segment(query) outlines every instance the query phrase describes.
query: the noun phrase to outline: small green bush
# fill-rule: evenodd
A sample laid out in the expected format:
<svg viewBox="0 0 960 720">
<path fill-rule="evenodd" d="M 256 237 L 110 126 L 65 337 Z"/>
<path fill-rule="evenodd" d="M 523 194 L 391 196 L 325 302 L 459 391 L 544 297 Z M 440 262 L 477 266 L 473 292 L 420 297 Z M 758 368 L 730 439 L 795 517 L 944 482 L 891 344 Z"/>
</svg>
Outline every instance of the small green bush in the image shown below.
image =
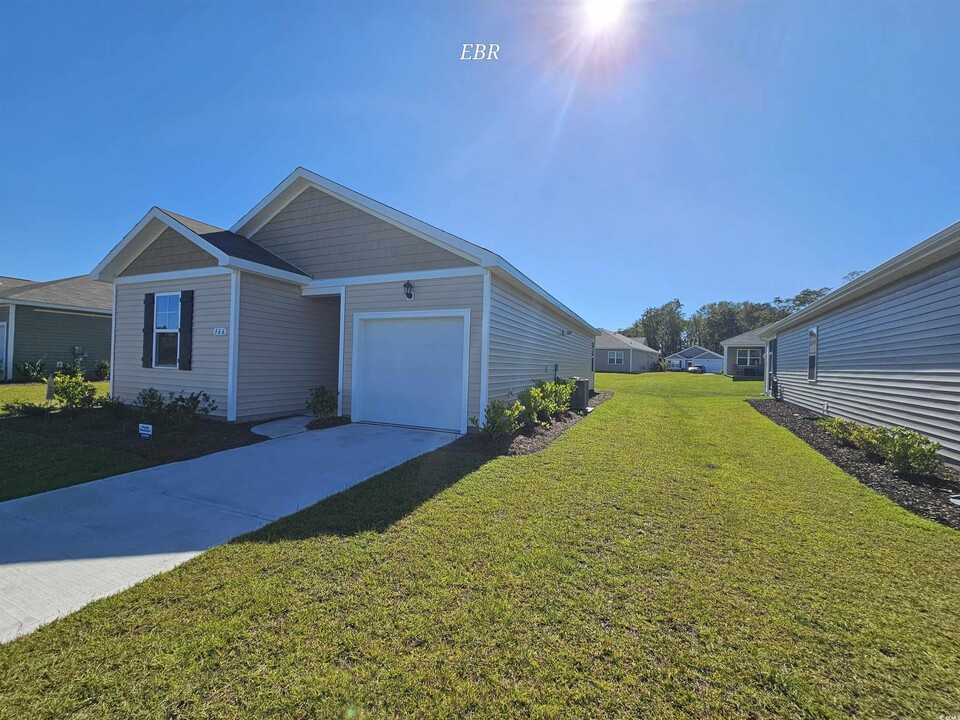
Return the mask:
<svg viewBox="0 0 960 720">
<path fill-rule="evenodd" d="M 481 435 L 490 438 L 498 438 L 512 434 L 521 427 L 520 418 L 524 409 L 519 401 L 515 401 L 512 405 L 508 406 L 501 400 L 495 399 L 488 402 L 485 413 L 485 421 L 482 426 L 476 417 L 470 418 L 470 422 L 479 429 Z"/>
<path fill-rule="evenodd" d="M 825 418 L 820 420 L 816 421 L 816 425 L 824 430 L 842 444 L 847 445 L 852 445 L 851 436 L 858 424 L 851 421 L 838 418 Z"/>
<path fill-rule="evenodd" d="M 163 421 L 174 427 L 188 427 L 194 425 L 202 419 L 216 410 L 218 404 L 204 391 L 195 392 L 187 395 L 182 391 L 176 394 L 170 391 L 167 400 L 163 407 Z"/>
<path fill-rule="evenodd" d="M 155 420 L 161 418 L 166 403 L 162 394 L 156 388 L 150 387 L 139 391 L 134 401 L 133 406 L 139 410 L 141 414 L 141 420 L 144 422 Z"/>
<path fill-rule="evenodd" d="M 900 475 L 935 476 L 942 472 L 943 464 L 938 454 L 941 449 L 941 444 L 925 437 L 919 433 L 902 427 L 894 427 L 886 433 L 884 441 L 884 461 L 893 471 Z"/>
<path fill-rule="evenodd" d="M 45 358 L 42 357 L 34 361 L 27 361 L 21 364 L 18 369 L 20 373 L 27 382 L 45 382 Z"/>
<path fill-rule="evenodd" d="M 309 388 L 309 395 L 306 404 L 306 408 L 317 418 L 322 418 L 332 415 L 337 409 L 337 400 L 338 394 L 328 390 L 322 386 Z"/>
<path fill-rule="evenodd" d="M 110 363 L 106 360 L 99 360 L 94 367 L 94 376 L 97 381 L 105 381 L 110 379 Z"/>
<path fill-rule="evenodd" d="M 27 402 L 18 402 L 16 401 L 3 404 L 3 413 L 23 417 L 44 415 L 50 412 L 53 408 L 48 404 L 43 404 Z"/>
<path fill-rule="evenodd" d="M 121 397 L 110 395 L 104 395 L 96 398 L 95 404 L 115 417 L 120 417 L 124 415 L 126 411 L 126 405 L 124 401 Z"/>
<path fill-rule="evenodd" d="M 82 358 L 77 358 L 73 361 L 64 363 L 62 369 L 58 370 L 56 374 L 62 374 L 81 378 L 85 378 L 85 370 Z"/>
<path fill-rule="evenodd" d="M 60 374 L 54 377 L 54 396 L 59 402 L 64 410 L 70 411 L 83 408 L 93 407 L 95 398 L 96 390 L 94 386 L 84 380 L 82 376 Z"/>
<path fill-rule="evenodd" d="M 529 428 L 540 426 L 549 427 L 550 423 L 552 403 L 546 396 L 542 389 L 535 386 L 521 391 L 518 395 L 518 400 L 522 408 L 520 419 L 521 423 Z"/>
<path fill-rule="evenodd" d="M 850 434 L 850 444 L 864 452 L 875 459 L 880 460 L 884 459 L 886 451 L 888 429 L 884 427 L 873 427 L 861 424 L 855 424 Z"/>
</svg>

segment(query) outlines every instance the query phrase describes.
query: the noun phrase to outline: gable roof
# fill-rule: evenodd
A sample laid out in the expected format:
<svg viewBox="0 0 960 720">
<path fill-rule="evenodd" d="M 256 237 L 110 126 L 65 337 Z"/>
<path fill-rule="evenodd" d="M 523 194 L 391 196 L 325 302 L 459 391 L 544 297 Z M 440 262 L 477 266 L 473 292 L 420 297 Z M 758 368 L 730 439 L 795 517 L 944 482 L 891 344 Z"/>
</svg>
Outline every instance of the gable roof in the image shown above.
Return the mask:
<svg viewBox="0 0 960 720">
<path fill-rule="evenodd" d="M 5 291 L 0 285 L 0 303 L 6 303 L 22 305 L 52 306 L 85 310 L 112 312 L 112 286 L 94 280 L 89 276 L 84 275 L 44 282 L 27 283 Z"/>
<path fill-rule="evenodd" d="M 303 167 L 298 167 L 252 209 L 232 226 L 230 231 L 246 237 L 252 237 L 281 210 L 307 188 L 313 187 L 382 220 L 449 251 L 469 261 L 499 274 L 543 299 L 596 336 L 598 330 L 499 255 L 487 249 L 438 228 L 335 182 Z"/>
<path fill-rule="evenodd" d="M 722 359 L 721 355 L 715 352 L 709 350 L 701 346 L 694 345 L 667 356 L 669 358 L 681 357 L 687 359 L 711 358 L 718 359 L 716 358 Z"/>
<path fill-rule="evenodd" d="M 720 342 L 722 346 L 734 345 L 741 346 L 765 346 L 765 341 L 760 338 L 760 334 L 773 325 L 772 323 L 760 327 L 727 339 Z"/>
<path fill-rule="evenodd" d="M 32 284 L 37 281 L 35 281 L 5 276 L 0 276 L 0 294 L 1 296 L 4 292 L 23 285 Z"/>
<path fill-rule="evenodd" d="M 167 210 L 162 211 L 174 218 L 212 245 L 220 250 L 230 257 L 244 260 L 309 277 L 304 271 L 253 241 L 245 237 L 217 227 Z"/>
<path fill-rule="evenodd" d="M 649 347 L 635 338 L 630 338 L 619 333 L 614 333 L 601 328 L 597 337 L 595 344 L 596 349 L 634 349 L 651 353 L 659 354 L 660 352 Z"/>
<path fill-rule="evenodd" d="M 768 340 L 774 338 L 781 331 L 813 318 L 830 309 L 855 300 L 907 276 L 937 264 L 960 253 L 960 222 L 957 222 L 860 276 L 784 319 L 772 324 L 762 331 L 762 339 Z"/>
<path fill-rule="evenodd" d="M 131 230 L 92 271 L 91 276 L 96 280 L 112 281 L 167 228 L 172 229 L 214 257 L 221 267 L 248 271 L 303 284 L 309 283 L 310 278 L 308 274 L 247 238 L 194 219 L 154 207 Z"/>
</svg>

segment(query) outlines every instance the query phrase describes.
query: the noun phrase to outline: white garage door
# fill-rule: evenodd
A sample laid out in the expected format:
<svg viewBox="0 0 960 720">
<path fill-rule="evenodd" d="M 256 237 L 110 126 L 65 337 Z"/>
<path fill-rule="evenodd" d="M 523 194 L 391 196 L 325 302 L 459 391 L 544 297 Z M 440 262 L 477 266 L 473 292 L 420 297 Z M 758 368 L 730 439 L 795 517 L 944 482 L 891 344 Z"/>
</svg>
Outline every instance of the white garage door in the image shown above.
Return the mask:
<svg viewBox="0 0 960 720">
<path fill-rule="evenodd" d="M 723 359 L 695 359 L 690 362 L 695 365 L 704 367 L 706 373 L 722 373 L 723 367 Z"/>
<path fill-rule="evenodd" d="M 411 426 L 465 432 L 466 416 L 466 346 L 465 329 L 468 319 L 462 314 L 422 317 L 355 317 L 356 326 L 352 408 L 352 420 Z"/>
</svg>

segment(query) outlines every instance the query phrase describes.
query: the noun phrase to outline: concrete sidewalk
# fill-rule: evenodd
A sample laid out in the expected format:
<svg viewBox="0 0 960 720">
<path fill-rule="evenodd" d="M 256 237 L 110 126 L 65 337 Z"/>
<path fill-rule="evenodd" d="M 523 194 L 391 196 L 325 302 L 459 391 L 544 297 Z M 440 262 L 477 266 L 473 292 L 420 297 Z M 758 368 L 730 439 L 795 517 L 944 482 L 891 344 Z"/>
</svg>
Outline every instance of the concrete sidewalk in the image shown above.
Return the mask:
<svg viewBox="0 0 960 720">
<path fill-rule="evenodd" d="M 159 466 L 28 497 L 0 503 L 0 643 L 8 641 L 54 619 L 175 566 L 216 545 L 310 505 L 414 457 L 443 446 L 457 437 L 448 433 L 371 425 L 353 424 L 321 431 L 302 433 L 178 463 Z"/>
</svg>

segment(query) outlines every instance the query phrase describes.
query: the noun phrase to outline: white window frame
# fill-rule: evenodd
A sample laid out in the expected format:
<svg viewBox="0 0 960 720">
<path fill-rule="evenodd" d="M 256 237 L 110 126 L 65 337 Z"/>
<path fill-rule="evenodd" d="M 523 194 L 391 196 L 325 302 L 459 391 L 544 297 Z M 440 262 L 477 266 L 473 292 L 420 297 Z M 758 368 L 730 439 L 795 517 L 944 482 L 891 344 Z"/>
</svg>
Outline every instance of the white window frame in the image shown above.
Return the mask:
<svg viewBox="0 0 960 720">
<path fill-rule="evenodd" d="M 181 331 L 179 320 L 181 292 L 166 292 L 164 293 L 156 293 L 154 297 L 153 324 L 153 343 L 151 363 L 152 368 L 157 369 L 179 369 Z M 158 330 L 156 320 L 158 300 L 162 297 L 176 297 L 178 310 L 178 324 L 176 332 L 177 338 L 177 356 L 173 365 L 157 365 L 157 339 L 158 333 L 168 333 L 175 332 L 167 329 Z"/>
<path fill-rule="evenodd" d="M 739 367 L 760 367 L 762 363 L 762 351 L 758 348 L 738 348 L 737 351 L 736 365 Z M 741 362 L 741 353 L 746 353 L 746 362 Z M 756 359 L 755 363 L 750 361 Z"/>
<path fill-rule="evenodd" d="M 818 326 L 814 326 L 808 329 L 808 347 L 807 380 L 812 383 L 817 381 L 819 365 L 818 359 L 819 351 L 819 335 Z M 811 368 L 811 358 L 813 363 Z"/>
<path fill-rule="evenodd" d="M 620 350 L 608 350 L 607 365 L 618 365 L 622 366 L 624 363 L 624 351 Z"/>
</svg>

